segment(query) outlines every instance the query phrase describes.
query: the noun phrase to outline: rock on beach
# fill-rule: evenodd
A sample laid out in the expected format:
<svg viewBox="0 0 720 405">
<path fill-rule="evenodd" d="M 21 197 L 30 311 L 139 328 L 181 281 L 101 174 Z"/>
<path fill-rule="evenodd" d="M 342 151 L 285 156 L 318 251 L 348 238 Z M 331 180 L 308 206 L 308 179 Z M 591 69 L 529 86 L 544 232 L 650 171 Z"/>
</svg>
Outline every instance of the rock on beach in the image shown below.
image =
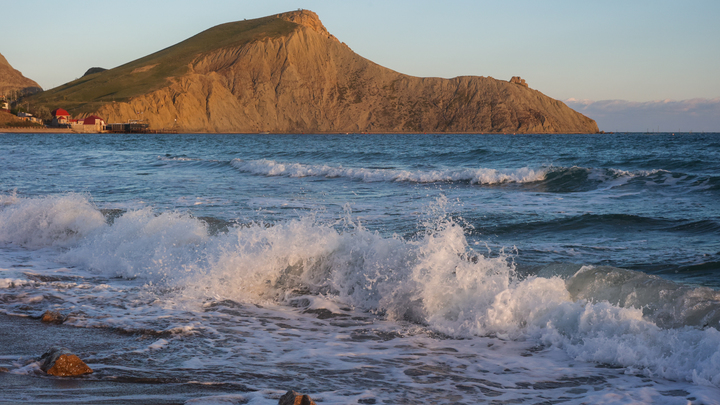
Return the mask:
<svg viewBox="0 0 720 405">
<path fill-rule="evenodd" d="M 67 318 L 60 313 L 61 312 L 47 310 L 42 316 L 41 321 L 45 323 L 60 324 L 62 324 L 66 319 Z"/>
<path fill-rule="evenodd" d="M 279 399 L 278 405 L 317 405 L 308 395 L 301 394 L 297 392 L 290 390 Z"/>
<path fill-rule="evenodd" d="M 42 362 L 41 369 L 49 375 L 65 377 L 68 376 L 76 376 L 93 373 L 93 370 L 82 361 L 77 355 L 73 354 L 66 348 L 54 347 L 41 356 L 40 361 Z"/>
</svg>

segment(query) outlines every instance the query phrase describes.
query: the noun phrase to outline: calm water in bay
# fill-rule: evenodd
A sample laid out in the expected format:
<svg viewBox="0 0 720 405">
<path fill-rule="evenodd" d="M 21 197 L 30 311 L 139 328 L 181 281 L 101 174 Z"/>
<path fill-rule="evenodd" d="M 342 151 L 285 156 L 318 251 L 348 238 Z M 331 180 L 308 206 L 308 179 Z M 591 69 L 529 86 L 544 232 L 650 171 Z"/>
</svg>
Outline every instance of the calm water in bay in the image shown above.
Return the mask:
<svg viewBox="0 0 720 405">
<path fill-rule="evenodd" d="M 534 403 L 559 400 L 565 403 L 720 403 L 720 134 L 488 135 L 100 135 L 0 134 L 0 313 L 34 317 L 51 308 L 69 316 L 66 324 L 79 328 L 99 328 L 133 336 L 125 343 L 82 354 L 97 372 L 86 378 L 109 381 L 150 379 L 182 386 L 173 402 L 271 404 L 290 387 L 327 403 Z M 0 363 L 14 374 L 38 376 L 38 367 L 31 357 L 2 353 Z M 9 400 L 46 398 L 31 389 L 10 394 Z M 223 387 L 213 394 L 191 390 L 196 384 Z M 84 403 L 100 400 L 90 391 L 74 399 Z"/>
</svg>

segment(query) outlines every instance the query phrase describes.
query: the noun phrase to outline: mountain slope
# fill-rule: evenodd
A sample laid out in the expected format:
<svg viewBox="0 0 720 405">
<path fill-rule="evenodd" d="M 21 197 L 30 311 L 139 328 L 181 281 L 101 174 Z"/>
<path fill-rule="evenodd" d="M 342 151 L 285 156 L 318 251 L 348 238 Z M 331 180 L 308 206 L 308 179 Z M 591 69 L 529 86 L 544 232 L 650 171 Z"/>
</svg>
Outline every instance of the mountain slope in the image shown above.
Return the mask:
<svg viewBox="0 0 720 405">
<path fill-rule="evenodd" d="M 421 78 L 404 75 L 378 65 L 357 55 L 348 47 L 330 35 L 314 13 L 304 10 L 248 21 L 224 24 L 210 29 L 174 46 L 117 68 L 85 77 L 39 95 L 44 102 L 68 109 L 72 112 L 96 113 L 110 122 L 124 122 L 130 119 L 143 119 L 155 128 L 177 128 L 185 131 L 212 132 L 543 132 L 596 133 L 598 129 L 594 121 L 573 111 L 565 105 L 525 86 L 485 77 Z"/>
<path fill-rule="evenodd" d="M 21 72 L 13 68 L 2 54 L 0 54 L 0 95 L 8 95 L 12 92 L 19 92 L 23 94 L 30 94 L 42 91 L 42 88 L 34 81 L 23 76 Z"/>
</svg>

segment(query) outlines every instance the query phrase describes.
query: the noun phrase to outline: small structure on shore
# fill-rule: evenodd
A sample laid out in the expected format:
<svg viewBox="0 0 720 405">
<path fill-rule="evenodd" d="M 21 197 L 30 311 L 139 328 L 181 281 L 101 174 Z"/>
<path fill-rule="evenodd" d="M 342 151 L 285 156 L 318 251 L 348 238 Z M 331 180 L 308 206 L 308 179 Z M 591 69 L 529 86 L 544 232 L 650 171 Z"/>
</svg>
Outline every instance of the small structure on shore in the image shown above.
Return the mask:
<svg viewBox="0 0 720 405">
<path fill-rule="evenodd" d="M 85 118 L 72 119 L 69 113 L 65 110 L 61 108 L 57 108 L 51 112 L 53 118 L 50 124 L 51 127 L 56 128 L 70 128 L 73 132 L 84 133 L 98 133 L 105 132 L 106 128 L 106 124 L 103 118 L 95 115 L 92 115 Z"/>
<path fill-rule="evenodd" d="M 141 121 L 137 121 L 133 120 L 126 123 L 112 123 L 108 124 L 106 128 L 108 132 L 113 133 L 133 133 L 156 134 L 174 134 L 178 131 L 174 129 L 150 129 L 148 124 Z"/>
<path fill-rule="evenodd" d="M 20 111 L 22 112 L 17 113 L 18 118 L 24 121 L 30 122 L 38 124 L 43 125 L 43 121 L 29 113 Z"/>
<path fill-rule="evenodd" d="M 138 121 L 130 121 L 126 123 L 112 123 L 107 125 L 107 130 L 112 133 L 145 133 L 148 131 L 149 125 L 145 123 Z"/>
<path fill-rule="evenodd" d="M 77 122 L 72 124 L 71 128 L 76 132 L 89 133 L 87 132 L 96 133 L 103 132 L 105 129 L 105 121 L 101 118 L 95 115 L 92 115 L 84 119 L 78 119 Z"/>
<path fill-rule="evenodd" d="M 53 116 L 50 127 L 61 128 L 69 128 L 70 124 L 69 120 L 71 116 L 67 111 L 61 108 L 57 108 L 51 112 L 52 117 Z"/>
</svg>

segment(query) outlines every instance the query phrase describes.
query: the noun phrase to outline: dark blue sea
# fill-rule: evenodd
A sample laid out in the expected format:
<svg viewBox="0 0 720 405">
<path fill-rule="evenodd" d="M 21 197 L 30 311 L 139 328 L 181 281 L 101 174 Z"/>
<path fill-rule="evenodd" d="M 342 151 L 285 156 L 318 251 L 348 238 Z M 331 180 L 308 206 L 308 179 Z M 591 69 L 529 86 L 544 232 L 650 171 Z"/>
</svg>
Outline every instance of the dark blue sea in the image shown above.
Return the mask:
<svg viewBox="0 0 720 405">
<path fill-rule="evenodd" d="M 95 371 L 85 381 L 149 381 L 180 386 L 175 395 L 145 393 L 135 400 L 196 404 L 274 404 L 288 388 L 303 392 L 323 404 L 454 404 L 617 403 L 720 404 L 720 134 L 626 134 L 584 135 L 452 135 L 0 134 L 0 313 L 32 319 L 51 309 L 67 315 L 66 327 L 121 334 L 129 338 L 81 355 Z M 36 358 L 0 351 L 0 364 L 12 374 L 42 378 Z M 68 400 L 30 389 L 5 393 L 9 402 Z M 104 401 L 89 389 L 71 398 L 80 404 Z M 214 392 L 192 387 L 218 387 Z"/>
</svg>

